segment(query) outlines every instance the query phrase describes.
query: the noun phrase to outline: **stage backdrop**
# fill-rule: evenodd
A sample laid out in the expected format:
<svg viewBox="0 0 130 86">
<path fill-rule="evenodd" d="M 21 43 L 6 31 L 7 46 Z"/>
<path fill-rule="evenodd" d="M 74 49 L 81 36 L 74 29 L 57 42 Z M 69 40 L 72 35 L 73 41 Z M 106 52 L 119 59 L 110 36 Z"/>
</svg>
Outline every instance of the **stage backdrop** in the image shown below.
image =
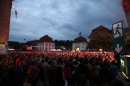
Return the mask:
<svg viewBox="0 0 130 86">
<path fill-rule="evenodd" d="M 0 0 L 0 47 L 8 48 L 8 43 L 9 35 L 10 21 L 11 8 L 12 4 L 12 0 Z"/>
</svg>

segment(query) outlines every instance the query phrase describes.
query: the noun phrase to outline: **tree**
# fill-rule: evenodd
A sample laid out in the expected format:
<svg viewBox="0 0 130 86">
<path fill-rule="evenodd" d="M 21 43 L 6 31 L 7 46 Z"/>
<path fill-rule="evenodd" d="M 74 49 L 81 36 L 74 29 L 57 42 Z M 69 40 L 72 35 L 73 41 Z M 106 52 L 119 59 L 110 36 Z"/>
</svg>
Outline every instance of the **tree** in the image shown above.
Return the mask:
<svg viewBox="0 0 130 86">
<path fill-rule="evenodd" d="M 18 50 L 16 49 L 22 49 L 23 45 L 23 43 L 17 43 L 16 45 L 15 43 L 14 49 Z"/>
<path fill-rule="evenodd" d="M 99 34 L 97 33 L 90 41 L 88 44 L 88 48 L 90 49 L 94 49 L 99 50 L 101 48 L 104 50 L 112 50 L 113 48 L 113 39 L 111 34 L 107 34 L 105 35 Z"/>
<path fill-rule="evenodd" d="M 59 46 L 59 42 L 56 38 L 56 40 L 54 40 L 55 46 Z"/>
<path fill-rule="evenodd" d="M 65 43 L 67 49 L 68 48 L 71 46 L 71 45 L 69 40 L 66 40 L 66 45 Z"/>
<path fill-rule="evenodd" d="M 63 46 L 68 49 L 72 47 L 73 40 L 54 40 L 53 42 L 55 43 L 56 49 L 58 49 L 62 46 Z"/>
</svg>

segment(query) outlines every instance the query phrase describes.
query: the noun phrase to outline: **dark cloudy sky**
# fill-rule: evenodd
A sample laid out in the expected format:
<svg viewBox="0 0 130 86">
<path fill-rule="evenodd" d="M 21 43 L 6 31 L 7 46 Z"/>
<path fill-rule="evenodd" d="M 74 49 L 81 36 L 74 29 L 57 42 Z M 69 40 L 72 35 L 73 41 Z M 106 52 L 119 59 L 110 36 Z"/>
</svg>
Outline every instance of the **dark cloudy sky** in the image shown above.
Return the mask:
<svg viewBox="0 0 130 86">
<path fill-rule="evenodd" d="M 112 24 L 119 21 L 124 20 L 125 20 L 125 27 L 127 27 L 126 19 L 125 14 L 122 8 L 121 4 L 121 0 L 16 0 L 12 2 L 14 3 L 13 4 L 11 12 L 11 19 L 9 40 L 12 41 L 16 41 L 23 42 L 25 38 L 26 40 L 26 41 L 38 39 L 43 36 L 46 35 L 48 35 L 53 38 L 54 41 L 55 39 L 62 40 L 68 40 L 66 39 L 72 40 L 76 38 L 79 34 L 79 32 L 82 32 L 82 34 L 86 39 L 89 36 L 92 30 L 93 29 L 101 25 L 102 25 L 110 29 L 112 28 Z M 15 9 L 17 10 L 18 14 L 16 19 L 15 13 Z"/>
</svg>

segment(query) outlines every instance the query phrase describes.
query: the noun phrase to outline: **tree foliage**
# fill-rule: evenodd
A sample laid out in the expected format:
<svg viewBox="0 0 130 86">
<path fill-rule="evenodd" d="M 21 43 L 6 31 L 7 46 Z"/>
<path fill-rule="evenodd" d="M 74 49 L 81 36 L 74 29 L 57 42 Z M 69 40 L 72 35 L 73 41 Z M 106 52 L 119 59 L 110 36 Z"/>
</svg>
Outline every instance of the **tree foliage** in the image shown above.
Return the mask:
<svg viewBox="0 0 130 86">
<path fill-rule="evenodd" d="M 88 44 L 88 48 L 90 49 L 94 49 L 99 50 L 101 48 L 104 50 L 112 50 L 113 46 L 111 45 L 113 45 L 113 41 L 112 36 L 111 34 L 107 34 L 105 35 L 99 34 L 97 33 L 90 41 Z"/>
<path fill-rule="evenodd" d="M 103 34 L 96 34 L 90 41 L 88 44 L 88 48 L 91 49 L 97 49 L 97 50 L 101 48 L 104 50 L 113 50 L 113 38 L 111 34 L 101 35 Z M 127 51 L 130 51 L 129 46 L 130 48 L 130 31 L 126 33 L 125 34 L 124 41 L 126 48 Z"/>
<path fill-rule="evenodd" d="M 72 47 L 72 45 L 73 41 L 71 40 L 54 40 L 55 46 L 58 48 L 60 48 L 60 46 L 65 46 L 63 47 L 68 48 Z"/>
<path fill-rule="evenodd" d="M 130 45 L 130 31 L 126 33 L 125 36 L 125 45 Z"/>
<path fill-rule="evenodd" d="M 125 41 L 124 39 L 125 43 L 126 49 L 128 51 L 130 51 L 129 46 L 130 48 L 130 31 L 126 33 L 125 34 Z"/>
</svg>

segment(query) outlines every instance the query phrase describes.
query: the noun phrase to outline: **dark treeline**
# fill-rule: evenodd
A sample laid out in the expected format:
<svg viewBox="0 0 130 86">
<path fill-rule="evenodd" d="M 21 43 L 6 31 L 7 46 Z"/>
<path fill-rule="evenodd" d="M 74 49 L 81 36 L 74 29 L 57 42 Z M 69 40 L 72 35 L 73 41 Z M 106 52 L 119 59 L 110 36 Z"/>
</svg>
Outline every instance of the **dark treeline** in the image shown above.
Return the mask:
<svg viewBox="0 0 130 86">
<path fill-rule="evenodd" d="M 54 40 L 53 42 L 55 43 L 55 47 L 57 48 L 61 48 L 59 47 L 63 46 L 67 49 L 70 49 L 72 46 L 73 41 L 71 40 Z"/>
<path fill-rule="evenodd" d="M 72 47 L 73 40 L 56 40 L 52 41 L 55 43 L 55 48 L 57 49 L 61 49 L 62 47 L 62 46 L 66 48 L 67 49 L 71 49 Z M 10 48 L 19 49 L 23 49 L 24 48 L 26 44 L 28 45 L 29 44 L 33 46 L 36 46 L 31 44 L 31 43 L 26 43 L 14 42 L 10 41 L 9 44 Z"/>
</svg>

